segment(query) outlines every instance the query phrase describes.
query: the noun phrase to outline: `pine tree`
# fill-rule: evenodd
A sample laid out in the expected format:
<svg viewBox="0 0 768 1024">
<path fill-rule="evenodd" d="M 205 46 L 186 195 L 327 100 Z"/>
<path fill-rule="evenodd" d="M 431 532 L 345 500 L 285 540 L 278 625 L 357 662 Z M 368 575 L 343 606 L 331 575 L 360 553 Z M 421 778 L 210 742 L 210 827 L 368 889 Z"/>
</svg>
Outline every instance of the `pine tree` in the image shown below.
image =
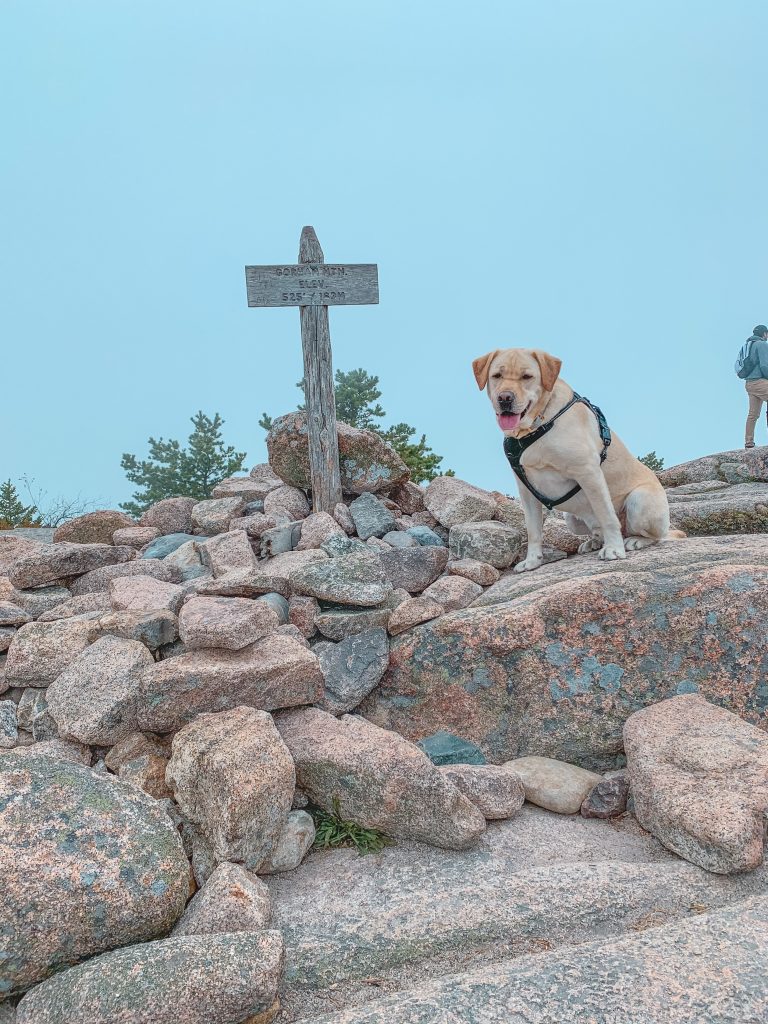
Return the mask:
<svg viewBox="0 0 768 1024">
<path fill-rule="evenodd" d="M 0 529 L 12 529 L 18 527 L 36 527 L 42 525 L 38 510 L 34 505 L 26 506 L 21 502 L 15 487 L 9 478 L 7 481 L 0 485 Z"/>
<path fill-rule="evenodd" d="M 139 461 L 134 454 L 122 455 L 121 465 L 130 481 L 141 488 L 134 493 L 132 501 L 120 505 L 130 515 L 138 517 L 151 505 L 165 498 L 177 496 L 186 496 L 202 500 L 209 498 L 211 490 L 223 479 L 241 470 L 246 454 L 237 452 L 232 446 L 225 447 L 221 437 L 221 428 L 225 422 L 217 412 L 212 419 L 200 411 L 190 419 L 194 428 L 188 439 L 188 446 L 183 449 L 178 441 L 149 438 L 149 458 Z"/>
<path fill-rule="evenodd" d="M 379 378 L 360 368 L 346 372 L 337 370 L 335 374 L 335 394 L 337 419 L 352 426 L 376 432 L 398 453 L 410 470 L 412 480 L 417 483 L 428 481 L 439 475 L 455 475 L 450 470 L 442 474 L 439 468 L 442 457 L 434 453 L 426 442 L 424 433 L 416 444 L 412 440 L 417 430 L 404 422 L 384 429 L 378 423 L 387 414 L 377 400 L 381 397 Z M 273 418 L 264 412 L 258 424 L 268 431 L 272 427 Z M 296 386 L 303 391 L 306 383 L 302 380 Z"/>
<path fill-rule="evenodd" d="M 657 456 L 655 450 L 642 457 L 638 457 L 638 461 L 640 461 L 653 471 L 659 473 L 664 467 L 664 459 Z"/>
</svg>

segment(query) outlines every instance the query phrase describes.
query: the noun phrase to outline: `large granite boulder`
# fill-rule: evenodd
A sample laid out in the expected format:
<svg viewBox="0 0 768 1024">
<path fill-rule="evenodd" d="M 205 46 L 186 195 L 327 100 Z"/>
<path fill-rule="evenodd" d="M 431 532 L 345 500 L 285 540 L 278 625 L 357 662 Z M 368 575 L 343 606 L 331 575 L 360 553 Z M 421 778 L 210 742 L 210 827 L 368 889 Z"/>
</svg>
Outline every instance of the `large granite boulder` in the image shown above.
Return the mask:
<svg viewBox="0 0 768 1024">
<path fill-rule="evenodd" d="M 384 492 L 407 481 L 409 476 L 408 468 L 397 453 L 378 435 L 373 432 L 356 428 L 339 421 L 337 427 L 342 487 L 344 491 L 355 494 Z M 305 490 L 311 487 L 306 413 L 299 411 L 282 416 L 274 420 L 266 439 L 271 467 L 285 483 Z"/>
<path fill-rule="evenodd" d="M 667 491 L 669 504 L 671 525 L 693 536 L 768 532 L 768 483 L 742 483 L 730 485 L 720 481 L 706 481 L 702 483 L 685 484 Z"/>
<path fill-rule="evenodd" d="M 446 615 L 393 640 L 388 673 L 358 710 L 373 722 L 416 741 L 443 730 L 477 743 L 492 762 L 503 762 L 523 754 L 539 754 L 597 769 L 611 768 L 622 749 L 622 727 L 631 712 L 668 697 L 697 691 L 755 724 L 765 723 L 768 706 L 768 660 L 764 640 L 768 624 L 768 536 L 748 536 L 671 542 L 630 554 L 625 561 L 604 563 L 594 555 L 574 557 L 521 576 L 509 574 L 484 593 L 471 608 Z"/>
<path fill-rule="evenodd" d="M 768 805 L 768 734 L 694 693 L 665 701 L 632 714 L 624 726 L 624 741 L 635 816 L 644 828 L 680 856 L 708 870 L 723 874 L 755 869 L 763 863 Z"/>
<path fill-rule="evenodd" d="M 46 981 L 27 995 L 18 1006 L 16 1024 L 209 1024 L 266 1024 L 273 1019 L 283 962 L 283 943 L 279 932 L 264 931 L 256 933 L 191 935 L 168 938 L 107 953 Z"/>
<path fill-rule="evenodd" d="M 10 752 L 0 755 L 0 949 L 2 953 L 2 991 L 5 996 L 22 991 L 66 967 L 110 949 L 164 935 L 182 913 L 189 890 L 189 866 L 178 834 L 163 806 L 134 787 L 61 759 L 35 756 L 33 747 L 26 757 Z M 25 1019 L 40 1022 L 43 1018 L 27 1015 Z"/>
<path fill-rule="evenodd" d="M 462 849 L 471 845 L 485 829 L 485 818 L 417 747 L 394 733 L 379 729 L 363 719 L 350 715 L 337 719 L 322 710 L 311 708 L 281 713 L 277 717 L 276 724 L 296 764 L 297 784 L 314 803 L 330 812 L 338 811 L 343 817 L 396 838 L 415 840 L 450 849 Z"/>
<path fill-rule="evenodd" d="M 738 449 L 710 455 L 662 470 L 657 474 L 664 487 L 669 488 L 689 484 L 697 484 L 705 481 L 720 480 L 731 484 L 749 482 L 768 482 L 768 447 L 761 446 L 753 449 Z"/>
<path fill-rule="evenodd" d="M 117 510 L 99 510 L 84 514 L 68 521 L 57 528 L 53 536 L 54 543 L 64 542 L 86 544 L 94 543 L 101 544 L 113 544 L 113 533 L 122 528 L 136 527 L 135 521 L 129 516 Z"/>
</svg>

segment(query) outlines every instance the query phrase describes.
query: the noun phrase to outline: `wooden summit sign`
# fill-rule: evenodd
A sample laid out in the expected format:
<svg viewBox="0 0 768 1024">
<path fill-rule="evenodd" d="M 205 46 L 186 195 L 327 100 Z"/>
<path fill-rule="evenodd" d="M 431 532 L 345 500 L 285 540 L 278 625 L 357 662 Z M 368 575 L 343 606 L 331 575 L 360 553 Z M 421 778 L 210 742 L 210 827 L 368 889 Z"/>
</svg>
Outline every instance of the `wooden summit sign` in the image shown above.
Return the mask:
<svg viewBox="0 0 768 1024">
<path fill-rule="evenodd" d="M 245 267 L 248 307 L 300 306 L 308 432 L 310 471 L 314 511 L 332 512 L 342 499 L 328 310 L 328 305 L 378 304 L 378 273 L 376 264 L 327 264 L 313 227 L 307 226 L 302 229 L 298 265 L 260 265 Z"/>
</svg>

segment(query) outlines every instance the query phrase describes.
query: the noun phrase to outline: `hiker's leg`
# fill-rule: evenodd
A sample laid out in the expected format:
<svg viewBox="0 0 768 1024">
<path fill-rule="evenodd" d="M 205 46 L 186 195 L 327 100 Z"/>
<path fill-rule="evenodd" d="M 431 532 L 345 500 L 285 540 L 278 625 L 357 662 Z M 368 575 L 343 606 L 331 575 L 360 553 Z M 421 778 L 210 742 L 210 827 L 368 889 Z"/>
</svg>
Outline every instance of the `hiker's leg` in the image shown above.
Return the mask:
<svg viewBox="0 0 768 1024">
<path fill-rule="evenodd" d="M 746 422 L 745 433 L 745 445 L 754 445 L 754 435 L 755 427 L 759 417 L 763 401 L 758 395 L 754 393 L 755 389 L 751 386 L 759 382 L 747 381 L 745 386 L 749 397 L 749 410 Z"/>
</svg>

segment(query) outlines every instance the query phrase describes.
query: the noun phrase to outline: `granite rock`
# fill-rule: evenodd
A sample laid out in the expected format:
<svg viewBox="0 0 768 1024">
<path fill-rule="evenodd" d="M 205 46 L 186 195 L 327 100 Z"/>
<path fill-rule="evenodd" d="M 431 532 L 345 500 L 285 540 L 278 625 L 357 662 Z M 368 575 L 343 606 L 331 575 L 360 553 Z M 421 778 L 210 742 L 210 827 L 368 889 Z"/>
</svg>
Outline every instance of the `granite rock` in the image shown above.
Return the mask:
<svg viewBox="0 0 768 1024">
<path fill-rule="evenodd" d="M 477 807 L 487 820 L 499 820 L 511 818 L 520 810 L 526 798 L 522 781 L 518 775 L 502 766 L 488 765 L 446 765 L 439 770 Z"/>
<path fill-rule="evenodd" d="M 177 583 L 181 581 L 182 575 L 178 568 L 164 560 L 156 559 L 139 559 L 127 563 L 105 566 L 87 573 L 72 582 L 69 589 L 74 597 L 101 591 L 108 591 L 111 582 L 116 579 L 137 576 L 149 576 L 157 580 L 170 583 Z M 124 549 L 111 548 L 116 551 Z"/>
<path fill-rule="evenodd" d="M 375 432 L 357 428 L 338 420 L 337 427 L 341 480 L 343 491 L 354 494 L 383 492 L 408 480 L 409 470 L 397 453 Z M 311 488 L 306 413 L 299 411 L 275 419 L 267 436 L 267 446 L 271 466 L 286 483 L 305 489 Z"/>
<path fill-rule="evenodd" d="M 47 705 L 62 738 L 89 744 L 109 746 L 135 730 L 142 672 L 154 664 L 152 656 L 145 646 L 137 641 L 104 635 L 71 662 L 49 686 L 46 695 Z"/>
<path fill-rule="evenodd" d="M 269 890 L 259 878 L 239 864 L 228 862 L 222 862 L 216 866 L 205 883 L 193 897 L 173 930 L 173 936 L 187 935 L 230 934 L 242 932 L 251 933 L 261 932 L 269 927 L 271 912 Z"/>
<path fill-rule="evenodd" d="M 119 946 L 148 940 L 169 930 L 183 910 L 189 886 L 189 867 L 179 838 L 163 807 L 138 790 L 78 765 L 15 751 L 0 755 L 0 870 L 3 880 L 3 898 L 0 902 L 0 932 L 5 938 L 3 980 L 5 995 L 21 992 L 67 966 Z M 43 1018 L 28 1010 L 20 1019 L 41 1024 Z"/>
<path fill-rule="evenodd" d="M 334 714 L 342 714 L 353 710 L 378 684 L 388 665 L 389 643 L 385 628 L 380 628 L 363 631 L 336 644 L 324 642 L 315 645 L 314 652 L 318 658 L 325 683 L 324 696 L 316 702 L 319 707 Z"/>
<path fill-rule="evenodd" d="M 179 618 L 179 634 L 187 650 L 206 648 L 237 650 L 254 643 L 276 630 L 280 624 L 280 618 L 265 601 L 244 598 L 204 597 L 197 596 L 187 601 L 182 608 Z"/>
<path fill-rule="evenodd" d="M 360 552 L 335 558 L 294 570 L 291 574 L 290 581 L 294 591 L 298 594 L 340 604 L 368 607 L 382 603 L 391 589 L 377 554 Z"/>
<path fill-rule="evenodd" d="M 624 741 L 635 814 L 640 824 L 681 857 L 710 871 L 723 874 L 751 870 L 763 863 L 768 805 L 768 738 L 765 732 L 693 693 L 664 701 L 630 715 L 624 727 Z"/>
<path fill-rule="evenodd" d="M 37 545 L 36 550 L 16 561 L 10 570 L 9 577 L 13 586 L 21 589 L 39 587 L 74 576 L 80 576 L 89 572 L 133 560 L 136 556 L 135 549 L 126 546 L 118 547 L 110 544 L 55 544 Z"/>
<path fill-rule="evenodd" d="M 138 719 L 139 729 L 163 733 L 178 729 L 201 712 L 222 711 L 244 705 L 270 711 L 274 709 L 314 703 L 322 694 L 322 674 L 316 656 L 293 638 L 273 634 L 240 651 L 210 650 L 189 652 L 156 663 L 143 674 Z"/>
<path fill-rule="evenodd" d="M 185 816 L 197 826 L 211 845 L 217 861 L 238 861 L 257 871 L 274 849 L 290 811 L 296 779 L 292 758 L 269 714 L 242 705 L 228 712 L 200 715 L 176 734 L 172 744 L 173 753 L 167 769 L 167 779 L 174 791 L 175 799 Z"/>
<path fill-rule="evenodd" d="M 98 510 L 76 517 L 64 523 L 57 528 L 53 536 L 53 543 L 104 544 L 112 544 L 114 532 L 122 528 L 131 528 L 136 526 L 135 521 L 129 516 L 119 511 L 113 510 Z"/>
<path fill-rule="evenodd" d="M 192 531 L 207 536 L 211 536 L 228 531 L 232 519 L 239 515 L 245 505 L 245 500 L 240 497 L 228 497 L 224 498 L 204 500 L 195 504 L 192 510 Z"/>
<path fill-rule="evenodd" d="M 296 870 L 312 847 L 316 833 L 314 821 L 310 814 L 300 808 L 290 811 L 273 851 L 259 869 L 259 874 L 275 874 Z"/>
<path fill-rule="evenodd" d="M 96 635 L 93 621 L 74 619 L 65 619 L 53 622 L 31 622 L 17 630 L 9 649 L 5 669 L 6 679 L 12 686 L 26 686 L 45 687 L 52 683 L 94 640 Z"/>
<path fill-rule="evenodd" d="M 469 558 L 488 563 L 498 569 L 505 569 L 511 566 L 517 559 L 526 536 L 525 531 L 506 524 L 493 521 L 484 521 L 458 525 L 451 528 L 449 542 L 451 560 L 457 560 Z"/>
<path fill-rule="evenodd" d="M 424 494 L 424 503 L 427 509 L 441 525 L 448 528 L 461 524 L 492 519 L 497 506 L 497 500 L 490 493 L 454 477 L 441 476 L 434 479 L 427 485 Z"/>
<path fill-rule="evenodd" d="M 379 553 L 385 574 L 394 589 L 402 589 L 411 594 L 420 593 L 441 575 L 447 562 L 448 552 L 444 547 L 429 547 L 394 549 Z"/>
<path fill-rule="evenodd" d="M 266 1024 L 271 1016 L 268 1011 L 274 1006 L 283 965 L 283 941 L 278 932 L 269 931 L 249 934 L 187 935 L 148 942 L 107 953 L 46 981 L 23 999 L 17 1010 L 17 1024 L 206 1024 Z"/>
<path fill-rule="evenodd" d="M 159 501 L 142 514 L 138 524 L 143 527 L 155 527 L 162 535 L 180 533 L 192 534 L 192 509 L 197 503 L 194 498 L 184 497 L 174 497 Z"/>
<path fill-rule="evenodd" d="M 370 493 L 365 493 L 353 501 L 349 507 L 350 513 L 355 526 L 358 537 L 364 541 L 372 537 L 381 538 L 387 533 L 395 529 L 395 515 L 380 500 Z"/>
<path fill-rule="evenodd" d="M 342 816 L 369 828 L 379 829 L 393 838 L 410 839 L 454 849 L 467 848 L 478 838 L 485 828 L 485 820 L 478 810 L 450 783 L 418 748 L 394 733 L 379 729 L 363 719 L 350 715 L 337 719 L 320 709 L 312 708 L 281 713 L 275 721 L 296 765 L 297 783 L 314 803 L 332 813 L 337 806 Z"/>
<path fill-rule="evenodd" d="M 109 595 L 113 610 L 132 612 L 165 611 L 175 614 L 179 614 L 185 593 L 179 585 L 139 574 L 134 576 L 116 578 L 109 583 Z"/>
</svg>

